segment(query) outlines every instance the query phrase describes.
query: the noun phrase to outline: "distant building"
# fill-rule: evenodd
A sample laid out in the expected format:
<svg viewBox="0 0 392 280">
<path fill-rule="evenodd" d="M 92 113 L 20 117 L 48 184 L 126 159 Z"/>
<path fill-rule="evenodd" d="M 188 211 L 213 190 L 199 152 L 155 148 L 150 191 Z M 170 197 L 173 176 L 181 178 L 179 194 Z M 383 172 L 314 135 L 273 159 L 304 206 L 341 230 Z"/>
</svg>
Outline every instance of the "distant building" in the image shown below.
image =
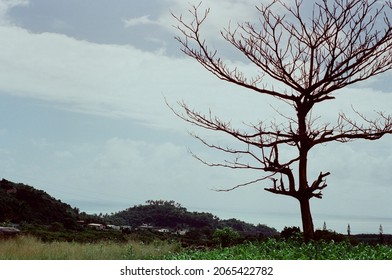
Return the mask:
<svg viewBox="0 0 392 280">
<path fill-rule="evenodd" d="M 9 237 L 17 235 L 20 233 L 20 230 L 14 227 L 0 227 L 0 236 Z"/>
<path fill-rule="evenodd" d="M 107 225 L 107 228 L 115 230 L 121 230 L 121 227 L 116 225 Z"/>
<path fill-rule="evenodd" d="M 88 226 L 86 227 L 92 228 L 97 230 L 101 230 L 105 229 L 105 225 L 97 223 L 90 223 L 86 225 Z"/>
<path fill-rule="evenodd" d="M 190 231 L 187 229 L 183 229 L 181 230 L 177 230 L 175 233 L 179 235 L 184 235 L 188 232 Z"/>
<path fill-rule="evenodd" d="M 126 232 L 130 232 L 132 230 L 132 226 L 122 226 L 120 227 L 121 231 Z"/>
<path fill-rule="evenodd" d="M 168 229 L 164 228 L 160 228 L 156 230 L 159 232 L 164 233 L 168 233 L 171 231 Z"/>
<path fill-rule="evenodd" d="M 155 228 L 150 224 L 142 224 L 142 225 L 137 227 L 137 229 L 142 230 L 152 230 Z"/>
<path fill-rule="evenodd" d="M 170 233 L 171 231 L 170 229 L 166 228 L 157 227 L 150 224 L 143 224 L 139 226 L 135 229 L 140 230 L 147 230 L 163 233 Z"/>
</svg>

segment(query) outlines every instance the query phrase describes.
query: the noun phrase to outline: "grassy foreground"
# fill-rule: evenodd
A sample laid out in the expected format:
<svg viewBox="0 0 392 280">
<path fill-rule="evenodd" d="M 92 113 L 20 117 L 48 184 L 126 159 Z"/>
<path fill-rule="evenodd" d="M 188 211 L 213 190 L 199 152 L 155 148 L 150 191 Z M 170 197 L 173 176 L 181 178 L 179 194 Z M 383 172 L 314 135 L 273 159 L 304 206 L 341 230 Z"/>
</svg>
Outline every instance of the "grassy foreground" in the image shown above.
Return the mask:
<svg viewBox="0 0 392 280">
<path fill-rule="evenodd" d="M 392 247 L 385 245 L 368 245 L 361 243 L 357 245 L 352 245 L 348 242 L 342 242 L 338 243 L 330 242 L 313 242 L 306 244 L 294 241 L 279 241 L 275 239 L 269 239 L 264 242 L 242 244 L 230 247 L 222 248 L 211 250 L 185 250 L 181 252 L 166 255 L 164 259 L 179 260 L 257 260 L 261 259 L 270 260 L 392 260 Z"/>
<path fill-rule="evenodd" d="M 47 242 L 43 242 L 36 238 L 31 236 L 22 236 L 12 239 L 0 240 L 0 260 L 118 260 L 141 259 L 156 259 L 176 251 L 178 246 L 174 244 L 170 244 L 163 241 L 157 241 L 150 244 L 145 244 L 141 242 L 134 241 L 130 241 L 126 243 L 108 242 L 88 243 L 66 242 L 61 241 Z"/>
<path fill-rule="evenodd" d="M 294 241 L 281 241 L 274 239 L 269 239 L 263 242 L 251 243 L 250 242 L 225 248 L 207 249 L 182 249 L 176 244 L 171 244 L 165 241 L 156 241 L 146 244 L 139 241 L 130 241 L 126 243 L 110 242 L 87 243 L 67 242 L 43 242 L 34 237 L 22 235 L 16 238 L 4 240 L 0 240 L 0 260 L 128 260 L 137 259 L 141 260 L 152 259 L 183 260 L 255 260 L 259 259 L 280 260 L 392 260 L 392 247 L 385 245 L 368 245 L 361 243 L 353 245 L 348 242 L 313 242 L 306 244 Z"/>
</svg>

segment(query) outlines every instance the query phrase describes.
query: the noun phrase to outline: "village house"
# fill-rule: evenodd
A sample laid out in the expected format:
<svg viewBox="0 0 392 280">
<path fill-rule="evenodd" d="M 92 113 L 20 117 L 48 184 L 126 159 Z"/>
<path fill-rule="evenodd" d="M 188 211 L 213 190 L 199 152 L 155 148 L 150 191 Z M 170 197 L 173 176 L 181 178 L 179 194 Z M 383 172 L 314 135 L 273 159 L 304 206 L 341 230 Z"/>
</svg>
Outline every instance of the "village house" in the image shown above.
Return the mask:
<svg viewBox="0 0 392 280">
<path fill-rule="evenodd" d="M 107 228 L 115 230 L 121 230 L 121 227 L 116 225 L 107 225 Z"/>
<path fill-rule="evenodd" d="M 103 230 L 105 229 L 105 225 L 97 223 L 91 223 L 87 224 L 88 229 L 89 228 L 92 228 L 98 230 Z"/>
<path fill-rule="evenodd" d="M 190 231 L 187 229 L 180 229 L 182 230 L 177 230 L 175 233 L 178 235 L 184 235 Z"/>
</svg>

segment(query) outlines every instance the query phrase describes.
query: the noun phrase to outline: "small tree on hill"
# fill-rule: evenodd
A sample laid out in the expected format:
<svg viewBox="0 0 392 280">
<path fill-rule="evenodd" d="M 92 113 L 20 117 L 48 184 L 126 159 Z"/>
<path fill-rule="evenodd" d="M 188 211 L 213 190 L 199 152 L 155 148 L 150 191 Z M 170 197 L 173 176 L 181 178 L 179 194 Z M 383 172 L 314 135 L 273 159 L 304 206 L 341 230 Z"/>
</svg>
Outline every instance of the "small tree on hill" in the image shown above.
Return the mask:
<svg viewBox="0 0 392 280">
<path fill-rule="evenodd" d="M 213 236 L 213 240 L 217 243 L 222 247 L 227 247 L 231 245 L 234 245 L 236 241 L 240 238 L 240 234 L 236 231 L 230 227 L 225 227 L 222 229 L 218 229 L 214 232 Z"/>
<path fill-rule="evenodd" d="M 236 67 L 231 69 L 218 54 L 217 50 L 211 49 L 201 35 L 201 28 L 209 13 L 209 9 L 200 13 L 200 6 L 195 6 L 190 10 L 193 20 L 187 23 L 182 16 L 173 15 L 178 21 L 178 29 L 181 35 L 176 38 L 182 46 L 182 51 L 199 62 L 204 68 L 220 79 L 261 94 L 271 96 L 292 106 L 293 116 L 286 116 L 286 123 L 279 123 L 250 125 L 253 131 L 241 130 L 211 114 L 205 115 L 189 108 L 186 103 L 179 103 L 183 111 L 172 110 L 182 119 L 205 129 L 224 132 L 244 144 L 243 149 L 225 147 L 213 144 L 197 136 L 205 145 L 234 156 L 234 159 L 219 163 L 203 162 L 211 166 L 220 166 L 237 169 L 252 169 L 266 172 L 259 179 L 241 184 L 231 189 L 271 178 L 272 185 L 264 189 L 272 193 L 293 197 L 299 201 L 305 241 L 314 238 L 314 229 L 310 205 L 310 198 L 322 198 L 322 191 L 327 185 L 325 181 L 330 172 L 320 172 L 317 178 L 308 181 L 308 155 L 311 149 L 319 145 L 335 141 L 343 143 L 358 139 L 375 140 L 392 132 L 392 116 L 380 112 L 376 119 L 370 119 L 357 112 L 358 120 L 351 119 L 344 113 L 340 113 L 336 123 L 317 124 L 317 118 L 312 117 L 312 109 L 321 103 L 333 100 L 338 90 L 392 69 L 392 33 L 390 20 L 391 2 L 359 0 L 324 0 L 314 4 L 312 13 L 309 17 L 303 13 L 303 1 L 295 0 L 292 6 L 284 1 L 274 0 L 269 4 L 256 7 L 260 17 L 257 24 L 247 22 L 240 24 L 234 29 L 230 27 L 221 32 L 224 39 L 238 50 L 259 69 L 260 76 L 248 77 Z M 295 149 L 297 155 L 290 159 L 284 159 L 280 152 L 284 146 Z M 285 87 L 281 90 L 276 86 L 263 83 L 263 76 L 268 76 Z M 284 11 L 280 15 L 273 11 Z M 293 172 L 294 165 L 297 171 Z"/>
</svg>

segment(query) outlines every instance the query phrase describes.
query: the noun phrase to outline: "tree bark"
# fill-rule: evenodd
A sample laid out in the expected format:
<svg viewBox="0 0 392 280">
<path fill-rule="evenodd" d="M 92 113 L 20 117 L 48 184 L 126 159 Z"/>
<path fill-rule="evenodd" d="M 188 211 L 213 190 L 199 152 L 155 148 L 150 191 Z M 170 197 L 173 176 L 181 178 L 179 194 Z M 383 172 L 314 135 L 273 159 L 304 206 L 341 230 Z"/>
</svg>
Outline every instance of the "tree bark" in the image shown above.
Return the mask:
<svg viewBox="0 0 392 280">
<path fill-rule="evenodd" d="M 304 240 L 306 243 L 314 238 L 314 229 L 312 217 L 310 207 L 310 196 L 308 191 L 309 187 L 307 179 L 307 170 L 308 160 L 307 158 L 309 150 L 311 146 L 311 140 L 309 139 L 307 126 L 306 123 L 306 117 L 309 111 L 312 106 L 305 102 L 300 104 L 300 101 L 297 105 L 298 115 L 298 133 L 300 145 L 299 148 L 299 186 L 297 194 L 300 204 L 302 224 L 304 236 Z"/>
<path fill-rule="evenodd" d="M 301 213 L 302 223 L 304 238 L 304 242 L 306 243 L 314 239 L 314 228 L 313 221 L 311 213 L 310 204 L 310 199 L 306 197 L 302 198 L 299 198 Z"/>
</svg>

